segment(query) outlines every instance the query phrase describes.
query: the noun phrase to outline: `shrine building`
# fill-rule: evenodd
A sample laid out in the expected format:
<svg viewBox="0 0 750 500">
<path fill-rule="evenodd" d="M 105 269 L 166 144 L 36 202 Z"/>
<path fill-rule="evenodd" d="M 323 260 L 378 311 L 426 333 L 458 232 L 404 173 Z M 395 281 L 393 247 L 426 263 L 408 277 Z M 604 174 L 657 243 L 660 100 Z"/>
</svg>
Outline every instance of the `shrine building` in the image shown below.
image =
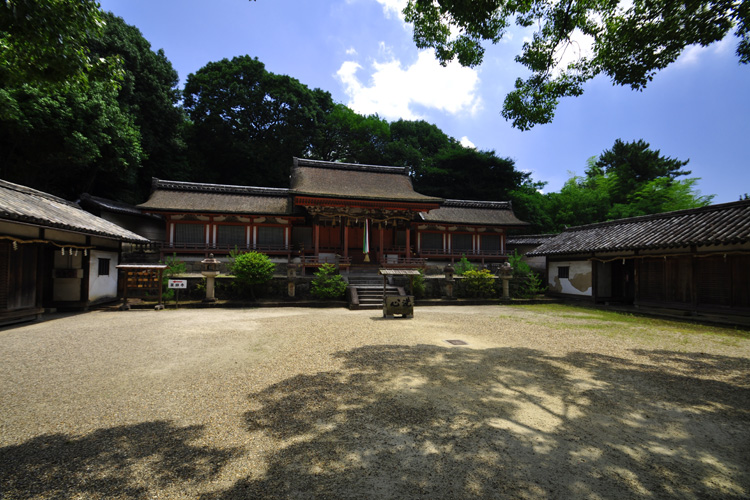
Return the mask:
<svg viewBox="0 0 750 500">
<path fill-rule="evenodd" d="M 154 179 L 151 195 L 146 202 L 138 206 L 143 212 L 161 216 L 164 221 L 163 240 L 154 242 L 162 258 L 175 252 L 183 260 L 199 260 L 212 253 L 220 257 L 234 250 L 264 252 L 277 263 L 298 262 L 305 267 L 314 267 L 326 262 L 337 263 L 343 270 L 350 266 L 413 267 L 437 266 L 453 262 L 463 257 L 482 265 L 499 264 L 507 260 L 506 240 L 507 230 L 527 225 L 515 217 L 510 202 L 455 200 L 427 196 L 414 191 L 407 168 L 340 163 L 294 158 L 289 188 L 277 188 L 208 184 Z"/>
</svg>

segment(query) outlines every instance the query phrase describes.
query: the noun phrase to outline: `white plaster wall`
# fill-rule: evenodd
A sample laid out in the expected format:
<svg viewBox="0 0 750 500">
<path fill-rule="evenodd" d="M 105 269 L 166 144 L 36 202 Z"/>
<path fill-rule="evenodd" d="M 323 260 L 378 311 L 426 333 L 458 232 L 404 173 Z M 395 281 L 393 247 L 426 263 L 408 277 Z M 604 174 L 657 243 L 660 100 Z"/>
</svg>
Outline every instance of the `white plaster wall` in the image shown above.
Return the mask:
<svg viewBox="0 0 750 500">
<path fill-rule="evenodd" d="M 117 252 L 109 252 L 97 250 L 90 251 L 89 274 L 89 301 L 95 301 L 107 299 L 117 299 L 117 270 L 116 268 L 118 256 Z M 99 264 L 99 258 L 110 259 L 109 266 L 109 275 L 98 276 Z"/>
<path fill-rule="evenodd" d="M 592 270 L 591 261 L 558 261 L 549 263 L 549 270 L 548 281 L 550 289 L 558 293 L 581 296 L 592 296 L 592 281 L 591 283 Z M 558 267 L 569 266 L 569 278 L 558 278 Z M 587 285 L 582 286 L 582 283 Z"/>
</svg>

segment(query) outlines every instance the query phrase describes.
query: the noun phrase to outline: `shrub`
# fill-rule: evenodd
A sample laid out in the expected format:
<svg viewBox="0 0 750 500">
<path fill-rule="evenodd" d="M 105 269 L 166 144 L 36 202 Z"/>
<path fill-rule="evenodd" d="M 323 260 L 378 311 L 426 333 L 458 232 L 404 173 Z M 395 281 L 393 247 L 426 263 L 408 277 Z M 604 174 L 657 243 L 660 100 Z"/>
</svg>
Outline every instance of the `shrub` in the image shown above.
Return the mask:
<svg viewBox="0 0 750 500">
<path fill-rule="evenodd" d="M 464 273 L 463 285 L 462 287 L 466 296 L 471 297 L 482 298 L 493 297 L 495 294 L 495 288 L 494 277 L 490 271 L 486 269 L 481 270 L 469 270 Z"/>
<path fill-rule="evenodd" d="M 476 267 L 463 255 L 461 259 L 455 264 L 454 269 L 456 275 L 465 275 L 466 272 L 476 270 Z"/>
<path fill-rule="evenodd" d="M 426 287 L 422 270 L 419 270 L 419 275 L 414 275 L 412 283 L 412 288 L 411 293 L 417 298 L 421 298 L 425 296 Z"/>
<path fill-rule="evenodd" d="M 511 282 L 511 296 L 514 298 L 531 298 L 543 292 L 544 290 L 541 279 L 537 273 L 533 272 L 526 262 L 522 260 L 522 257 L 516 249 L 513 254 L 509 256 L 508 262 L 511 264 L 513 279 Z"/>
<path fill-rule="evenodd" d="M 255 299 L 255 293 L 254 289 L 255 285 L 266 283 L 272 279 L 275 268 L 275 265 L 268 256 L 262 253 L 254 252 L 243 253 L 236 256 L 230 267 L 231 272 L 235 277 L 235 282 L 242 288 L 249 290 L 253 299 Z"/>
<path fill-rule="evenodd" d="M 342 297 L 346 291 L 347 285 L 342 276 L 337 272 L 336 267 L 332 264 L 324 264 L 314 273 L 315 277 L 311 283 L 311 295 L 317 298 L 326 299 L 334 299 Z"/>
<path fill-rule="evenodd" d="M 175 294 L 175 290 L 168 288 L 168 281 L 175 276 L 186 273 L 186 266 L 184 262 L 178 260 L 174 252 L 172 257 L 167 257 L 165 262 L 167 266 L 162 275 L 162 297 L 165 301 L 174 299 Z"/>
</svg>

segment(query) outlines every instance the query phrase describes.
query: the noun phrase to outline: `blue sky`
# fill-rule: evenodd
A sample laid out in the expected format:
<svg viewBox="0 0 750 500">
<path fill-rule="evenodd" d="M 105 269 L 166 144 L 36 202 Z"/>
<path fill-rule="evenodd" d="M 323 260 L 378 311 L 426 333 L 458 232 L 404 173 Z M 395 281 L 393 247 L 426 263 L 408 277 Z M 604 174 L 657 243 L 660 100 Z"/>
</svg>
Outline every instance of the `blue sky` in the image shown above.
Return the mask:
<svg viewBox="0 0 750 500">
<path fill-rule="evenodd" d="M 154 50 L 162 48 L 184 83 L 187 76 L 211 61 L 247 54 L 259 58 L 270 72 L 290 75 L 310 87 L 329 91 L 334 99 L 365 115 L 375 113 L 386 119 L 423 119 L 438 126 L 447 134 L 483 150 L 494 150 L 499 156 L 512 158 L 519 170 L 531 171 L 534 179 L 547 182 L 546 191 L 558 191 L 571 173 L 583 175 L 587 159 L 611 147 L 617 138 L 627 141 L 642 139 L 667 156 L 690 161 L 691 177 L 701 178 L 696 187 L 704 194 L 715 194 L 714 203 L 736 201 L 742 193 L 750 193 L 750 65 L 740 66 L 735 55 L 736 38 L 732 36 L 707 48 L 689 48 L 676 63 L 659 73 L 642 93 L 614 86 L 603 76 L 586 83 L 584 96 L 561 100 L 553 122 L 521 133 L 500 115 L 503 100 L 517 76 L 525 76 L 524 68 L 514 62 L 525 33 L 513 32 L 511 38 L 488 48 L 483 65 L 469 70 L 455 64 L 440 68 L 431 52 L 416 50 L 411 29 L 398 14 L 406 0 L 333 0 L 326 2 L 303 0 L 99 0 L 103 10 L 110 11 L 139 28 Z"/>
</svg>

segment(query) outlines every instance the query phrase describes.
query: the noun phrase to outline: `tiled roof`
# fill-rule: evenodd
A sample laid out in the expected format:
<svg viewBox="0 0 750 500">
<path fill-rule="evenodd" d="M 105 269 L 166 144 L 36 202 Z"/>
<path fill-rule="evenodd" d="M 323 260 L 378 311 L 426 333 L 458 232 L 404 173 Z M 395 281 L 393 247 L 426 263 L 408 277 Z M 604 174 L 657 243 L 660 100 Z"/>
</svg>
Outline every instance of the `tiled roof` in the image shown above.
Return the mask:
<svg viewBox="0 0 750 500">
<path fill-rule="evenodd" d="M 540 245 L 545 242 L 554 237 L 557 236 L 557 232 L 553 234 L 546 234 L 524 235 L 516 235 L 508 236 L 507 241 L 507 245 Z"/>
<path fill-rule="evenodd" d="M 502 202 L 459 200 L 448 199 L 437 209 L 421 215 L 424 221 L 434 223 L 490 225 L 501 225 L 505 226 L 516 225 L 526 225 L 526 223 L 517 219 L 513 212 L 511 203 L 507 201 Z"/>
<path fill-rule="evenodd" d="M 386 200 L 408 202 L 439 203 L 443 199 L 423 195 L 414 191 L 407 169 L 402 167 L 351 164 L 294 158 L 291 179 L 291 194 L 317 197 L 374 200 Z"/>
<path fill-rule="evenodd" d="M 40 191 L 6 181 L 0 180 L 0 219 L 71 231 L 113 239 L 132 242 L 147 242 L 148 240 L 132 232 L 83 210 L 77 205 L 73 203 Z"/>
<path fill-rule="evenodd" d="M 662 249 L 719 244 L 731 244 L 746 243 L 750 241 L 750 200 L 698 208 L 624 219 L 608 222 L 570 228 L 543 244 L 528 255 L 545 255 L 585 253 L 607 251 L 624 251 L 644 249 Z"/>
<path fill-rule="evenodd" d="M 141 210 L 134 206 L 129 204 L 112 200 L 91 195 L 87 193 L 83 193 L 78 202 L 80 206 L 86 209 L 96 209 L 96 210 L 142 217 L 151 217 L 156 219 L 157 217 L 152 215 L 143 213 Z"/>
<path fill-rule="evenodd" d="M 287 215 L 292 213 L 292 206 L 289 189 L 261 187 L 209 184 L 153 179 L 153 190 L 149 200 L 137 206 L 145 210 L 196 212 L 240 213 L 279 215 Z"/>
</svg>

